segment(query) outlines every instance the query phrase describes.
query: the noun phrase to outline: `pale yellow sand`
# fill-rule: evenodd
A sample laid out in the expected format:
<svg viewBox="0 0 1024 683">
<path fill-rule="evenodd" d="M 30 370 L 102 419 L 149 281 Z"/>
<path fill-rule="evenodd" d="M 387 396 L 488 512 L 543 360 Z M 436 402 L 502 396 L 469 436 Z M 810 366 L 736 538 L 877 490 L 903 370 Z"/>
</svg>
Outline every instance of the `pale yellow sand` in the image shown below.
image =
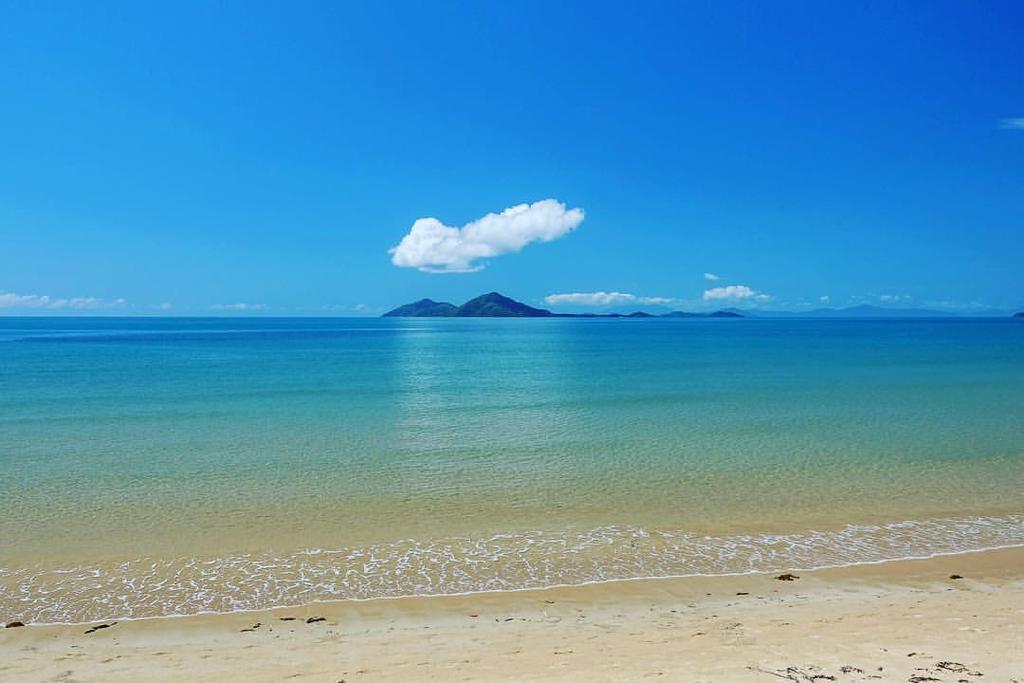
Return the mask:
<svg viewBox="0 0 1024 683">
<path fill-rule="evenodd" d="M 0 630 L 0 679 L 7 681 L 249 681 L 504 680 L 559 680 L 618 681 L 654 678 L 676 681 L 1024 681 L 1024 550 L 1005 550 L 946 558 L 806 573 L 794 582 L 780 582 L 770 576 L 644 581 L 521 593 L 331 604 L 267 612 L 125 622 L 85 635 L 86 627 L 30 627 Z M 306 624 L 309 616 L 325 616 L 325 621 Z M 950 581 L 953 572 L 966 578 Z"/>
</svg>

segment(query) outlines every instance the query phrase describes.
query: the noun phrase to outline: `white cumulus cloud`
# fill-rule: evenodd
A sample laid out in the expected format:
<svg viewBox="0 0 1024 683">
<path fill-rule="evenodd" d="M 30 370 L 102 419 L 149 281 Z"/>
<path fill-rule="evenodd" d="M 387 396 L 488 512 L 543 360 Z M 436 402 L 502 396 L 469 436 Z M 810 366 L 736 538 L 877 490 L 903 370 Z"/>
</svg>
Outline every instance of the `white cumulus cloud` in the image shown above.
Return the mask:
<svg viewBox="0 0 1024 683">
<path fill-rule="evenodd" d="M 888 294 L 881 294 L 876 296 L 880 302 L 889 303 L 895 303 L 908 301 L 912 299 L 911 295 Z"/>
<path fill-rule="evenodd" d="M 568 304 L 575 305 L 598 306 L 632 303 L 652 305 L 663 305 L 673 303 L 674 299 L 668 297 L 646 296 L 638 296 L 630 293 L 598 291 L 594 292 L 582 292 L 551 294 L 544 298 L 545 303 L 551 305 Z"/>
<path fill-rule="evenodd" d="M 819 297 L 819 301 L 822 303 L 829 303 L 831 299 L 829 295 L 823 295 Z"/>
<path fill-rule="evenodd" d="M 430 217 L 417 219 L 398 245 L 389 250 L 393 264 L 399 267 L 412 267 L 429 272 L 472 272 L 484 268 L 478 260 L 518 251 L 532 242 L 546 242 L 558 239 L 578 227 L 585 217 L 581 208 L 566 209 L 566 205 L 554 199 L 546 199 L 530 204 L 522 204 L 507 208 L 498 214 L 490 213 L 459 228 L 445 225 L 440 220 Z"/>
<path fill-rule="evenodd" d="M 112 308 L 123 306 L 127 303 L 122 297 L 111 301 L 95 297 L 74 297 L 66 298 L 52 297 L 48 295 L 23 295 L 11 292 L 0 292 L 0 308 L 16 308 L 40 310 L 44 309 L 51 310 L 82 310 Z"/>
<path fill-rule="evenodd" d="M 1024 130 L 1024 117 L 1014 117 L 1012 118 L 1005 118 L 1000 121 L 1000 127 L 1009 130 Z"/>
<path fill-rule="evenodd" d="M 703 276 L 705 280 L 716 281 L 720 279 L 720 276 L 710 272 L 704 272 Z"/>
<path fill-rule="evenodd" d="M 598 292 L 581 292 L 552 294 L 545 297 L 544 301 L 551 305 L 565 304 L 582 305 L 607 305 L 611 304 L 635 302 L 637 297 L 629 293 L 596 291 Z"/>
<path fill-rule="evenodd" d="M 757 291 L 745 285 L 729 285 L 705 290 L 703 294 L 704 301 L 725 300 L 751 300 L 762 302 L 770 300 L 771 296 L 767 294 Z"/>
</svg>

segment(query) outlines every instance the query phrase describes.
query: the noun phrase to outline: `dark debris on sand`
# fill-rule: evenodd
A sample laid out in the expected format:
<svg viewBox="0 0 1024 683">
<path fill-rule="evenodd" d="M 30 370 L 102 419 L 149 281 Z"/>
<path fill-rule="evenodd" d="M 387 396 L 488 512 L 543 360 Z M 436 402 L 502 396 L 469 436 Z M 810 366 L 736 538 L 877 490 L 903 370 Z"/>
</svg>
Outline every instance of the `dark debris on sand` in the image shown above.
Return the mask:
<svg viewBox="0 0 1024 683">
<path fill-rule="evenodd" d="M 780 581 L 793 581 L 799 579 L 800 577 L 796 575 L 789 573 L 785 573 L 777 576 L 775 578 Z"/>
<path fill-rule="evenodd" d="M 119 623 L 115 621 L 110 623 L 103 624 L 99 624 L 89 629 L 84 632 L 86 634 L 91 634 L 97 631 L 110 628 Z"/>
<path fill-rule="evenodd" d="M 938 670 L 952 673 L 961 674 L 974 677 L 979 677 L 984 675 L 981 672 L 972 670 L 962 663 L 947 661 L 941 661 L 933 667 Z"/>
<path fill-rule="evenodd" d="M 829 670 L 813 665 L 805 666 L 789 666 L 784 669 L 766 669 L 752 666 L 747 669 L 795 683 L 825 683 L 833 681 L 837 683 L 849 683 L 873 681 L 888 681 L 897 679 L 887 675 L 869 674 L 862 668 L 850 665 L 844 665 L 835 670 Z M 934 665 L 918 667 L 907 679 L 907 683 L 968 683 L 970 677 L 982 677 L 984 673 L 971 669 L 962 663 L 950 661 L 941 661 Z M 922 653 L 912 652 L 907 656 L 927 656 Z M 882 667 L 878 667 L 877 672 L 883 672 Z M 955 675 L 955 679 L 948 678 L 950 674 Z"/>
<path fill-rule="evenodd" d="M 752 667 L 747 667 L 753 670 L 795 683 L 823 683 L 831 681 L 838 681 L 837 677 L 823 672 L 818 667 L 810 666 L 802 668 L 794 666 L 790 666 L 783 670 L 778 670 L 774 671 Z"/>
</svg>

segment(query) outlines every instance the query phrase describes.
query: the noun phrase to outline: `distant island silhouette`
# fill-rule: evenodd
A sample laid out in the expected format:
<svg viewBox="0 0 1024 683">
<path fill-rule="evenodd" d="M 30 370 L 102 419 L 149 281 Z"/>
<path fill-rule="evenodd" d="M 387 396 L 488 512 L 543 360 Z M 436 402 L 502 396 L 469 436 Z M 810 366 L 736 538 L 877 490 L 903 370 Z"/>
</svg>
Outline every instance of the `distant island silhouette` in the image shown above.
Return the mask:
<svg viewBox="0 0 1024 683">
<path fill-rule="evenodd" d="M 742 318 L 743 314 L 733 311 L 717 311 L 709 313 L 700 313 L 676 311 L 657 315 L 640 311 L 626 314 L 618 313 L 601 314 L 597 313 L 583 313 L 577 314 L 557 313 L 544 309 L 536 308 L 510 298 L 496 292 L 491 292 L 469 300 L 460 306 L 456 306 L 448 302 L 438 302 L 428 298 L 400 306 L 386 313 L 381 317 L 548 317 L 571 318 L 647 318 L 664 317 Z"/>
<path fill-rule="evenodd" d="M 496 292 L 490 292 L 470 300 L 459 306 L 426 298 L 400 306 L 386 313 L 381 317 L 527 317 L 584 318 L 836 318 L 856 319 L 965 317 L 963 313 L 923 309 L 881 307 L 863 304 L 846 308 L 823 308 L 805 311 L 745 310 L 730 308 L 708 312 L 669 311 L 659 312 L 638 311 L 627 313 L 556 313 L 546 309 L 537 308 L 515 300 Z M 972 312 L 970 317 L 996 317 L 1011 316 L 1015 318 L 1024 318 L 1024 312 L 1013 313 L 994 309 L 984 309 Z"/>
</svg>

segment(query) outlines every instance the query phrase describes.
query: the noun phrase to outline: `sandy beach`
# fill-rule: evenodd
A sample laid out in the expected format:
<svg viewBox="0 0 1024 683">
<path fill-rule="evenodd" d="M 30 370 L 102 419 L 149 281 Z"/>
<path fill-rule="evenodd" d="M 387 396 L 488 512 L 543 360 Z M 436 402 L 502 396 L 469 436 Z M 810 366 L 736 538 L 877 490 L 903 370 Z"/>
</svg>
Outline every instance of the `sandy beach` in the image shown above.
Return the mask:
<svg viewBox="0 0 1024 683">
<path fill-rule="evenodd" d="M 648 580 L 512 593 L 331 603 L 261 612 L 169 618 L 86 625 L 7 628 L 0 631 L 0 681 L 234 681 L 523 680 L 636 680 L 650 678 L 690 681 L 1024 681 L 1024 549 L 1007 549 L 962 555 L 802 573 L 790 582 L 768 575 Z"/>
</svg>

